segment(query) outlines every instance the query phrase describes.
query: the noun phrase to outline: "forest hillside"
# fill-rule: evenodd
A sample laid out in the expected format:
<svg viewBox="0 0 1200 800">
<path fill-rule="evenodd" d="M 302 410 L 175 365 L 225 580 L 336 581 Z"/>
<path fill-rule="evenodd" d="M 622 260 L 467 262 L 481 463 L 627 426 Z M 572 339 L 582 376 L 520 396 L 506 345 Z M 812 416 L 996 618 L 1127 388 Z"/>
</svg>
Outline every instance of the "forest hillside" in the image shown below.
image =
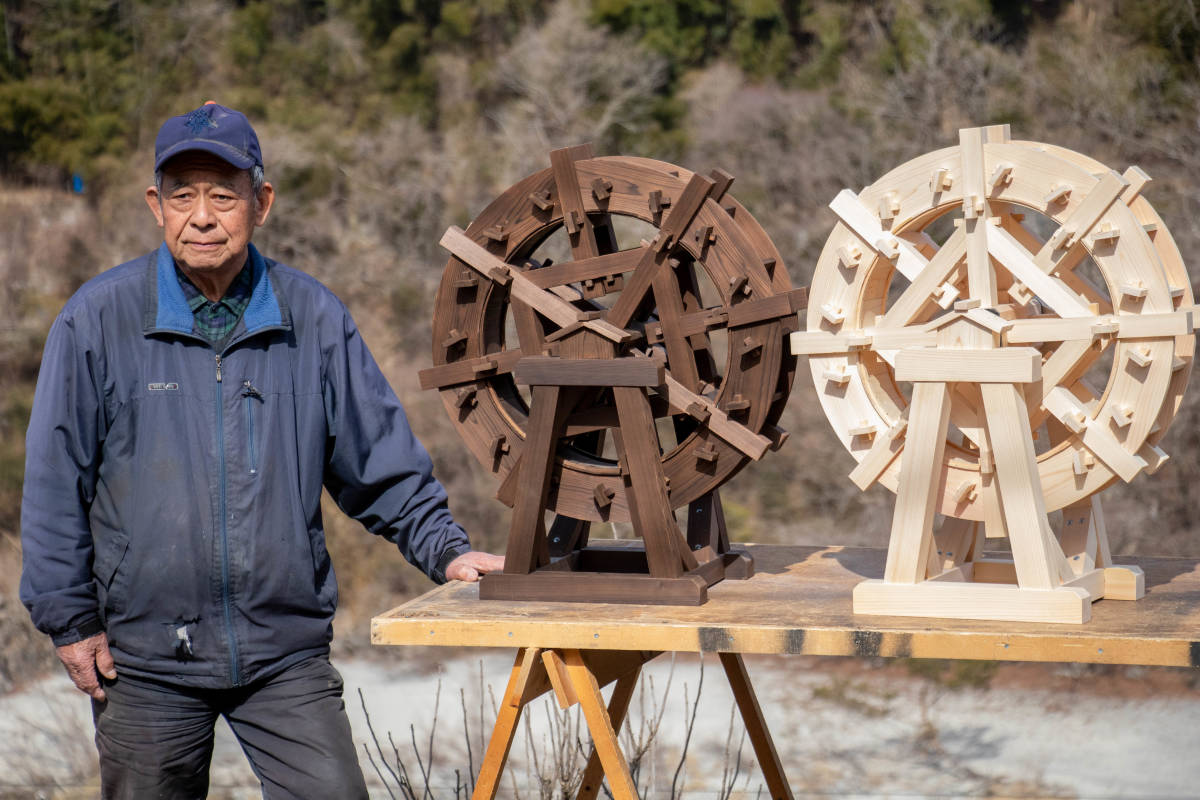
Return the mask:
<svg viewBox="0 0 1200 800">
<path fill-rule="evenodd" d="M 163 2 L 159 0 L 2 0 L 0 60 L 0 643 L 0 691 L 49 662 L 50 645 L 32 630 L 16 596 L 24 433 L 45 334 L 66 297 L 91 275 L 154 247 L 159 237 L 141 197 L 152 171 L 153 140 L 161 120 L 212 99 L 247 112 L 258 130 L 279 202 L 256 242 L 267 254 L 318 276 L 346 301 L 433 456 L 456 513 L 483 548 L 503 550 L 508 515 L 492 496 L 496 487 L 458 439 L 435 393 L 419 391 L 416 371 L 429 365 L 432 298 L 447 258 L 436 243 L 448 224 L 466 225 L 492 198 L 522 176 L 547 165 L 550 148 L 592 141 L 597 153 L 658 157 L 704 173 L 718 166 L 737 177 L 732 192 L 762 223 L 778 247 L 795 284 L 805 286 L 834 219 L 826 204 L 845 186 L 858 190 L 895 165 L 926 151 L 955 144 L 959 127 L 1007 122 L 1015 138 L 1046 141 L 1084 152 L 1119 170 L 1136 163 L 1155 179 L 1146 192 L 1187 256 L 1200 251 L 1200 16 L 1192 0 L 903 0 L 879 4 L 857 0 L 329 0 Z M 754 541 L 885 545 L 893 496 L 878 486 L 863 495 L 845 477 L 853 465 L 820 413 L 807 371 L 801 368 L 782 425 L 793 433 L 786 447 L 742 472 L 723 493 L 735 538 Z M 1193 393 L 1163 443 L 1174 458 L 1158 473 L 1107 493 L 1108 528 L 1117 553 L 1200 555 L 1195 486 L 1200 475 L 1200 407 Z M 342 584 L 341 640 L 363 642 L 367 618 L 430 584 L 330 506 L 330 546 Z"/>
</svg>

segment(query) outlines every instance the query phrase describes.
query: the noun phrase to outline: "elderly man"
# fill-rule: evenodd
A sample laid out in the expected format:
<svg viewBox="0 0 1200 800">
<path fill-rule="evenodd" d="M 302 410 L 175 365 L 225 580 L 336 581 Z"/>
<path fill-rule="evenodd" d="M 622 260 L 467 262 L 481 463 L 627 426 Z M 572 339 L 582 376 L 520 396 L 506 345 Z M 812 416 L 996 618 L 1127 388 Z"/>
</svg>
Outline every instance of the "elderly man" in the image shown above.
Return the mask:
<svg viewBox="0 0 1200 800">
<path fill-rule="evenodd" d="M 466 535 L 452 518 L 428 457 L 342 303 L 315 279 L 260 255 L 249 240 L 271 211 L 275 190 L 264 178 L 258 138 L 243 114 L 211 102 L 165 123 L 157 137 L 155 185 L 146 190 L 146 201 L 165 237 L 158 250 L 100 274 L 75 293 L 54 323 L 47 340 L 28 435 L 22 518 L 24 561 L 21 595 L 38 628 L 50 636 L 75 685 L 91 696 L 105 798 L 204 798 L 216 718 L 226 718 L 270 798 L 347 798 L 367 796 L 342 700 L 342 681 L 328 660 L 337 589 L 322 529 L 320 497 L 324 485 L 342 509 L 385 538 L 436 581 L 473 579 L 504 564 L 499 557 L 471 550 Z"/>
</svg>

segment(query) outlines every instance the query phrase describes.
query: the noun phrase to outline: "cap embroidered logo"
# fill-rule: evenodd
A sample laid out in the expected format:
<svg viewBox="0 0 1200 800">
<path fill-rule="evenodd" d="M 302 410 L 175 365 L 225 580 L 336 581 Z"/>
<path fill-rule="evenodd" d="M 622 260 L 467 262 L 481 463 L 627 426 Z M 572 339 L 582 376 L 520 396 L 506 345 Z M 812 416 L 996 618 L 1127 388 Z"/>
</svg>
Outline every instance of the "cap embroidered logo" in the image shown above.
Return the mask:
<svg viewBox="0 0 1200 800">
<path fill-rule="evenodd" d="M 212 119 L 212 109 L 206 106 L 202 106 L 189 114 L 186 121 L 186 126 L 193 136 L 197 136 L 209 128 L 217 128 L 218 124 Z"/>
</svg>

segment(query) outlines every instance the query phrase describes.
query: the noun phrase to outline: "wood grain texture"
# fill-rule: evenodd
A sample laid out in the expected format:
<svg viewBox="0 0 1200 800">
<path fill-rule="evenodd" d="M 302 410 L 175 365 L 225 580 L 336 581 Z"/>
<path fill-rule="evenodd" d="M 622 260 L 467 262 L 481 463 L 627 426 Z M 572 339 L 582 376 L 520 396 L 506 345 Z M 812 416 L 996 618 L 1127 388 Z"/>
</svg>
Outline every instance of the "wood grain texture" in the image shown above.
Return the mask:
<svg viewBox="0 0 1200 800">
<path fill-rule="evenodd" d="M 940 470 L 946 443 L 950 398 L 946 383 L 915 383 L 905 448 L 901 463 L 901 474 L 888 547 L 888 558 L 884 578 L 890 583 L 912 583 L 924 580 L 932 541 L 932 527 L 940 481 Z"/>
<path fill-rule="evenodd" d="M 615 800 L 638 800 L 638 795 L 629 772 L 629 766 L 620 749 L 616 731 L 604 703 L 596 678 L 588 668 L 579 650 L 566 650 L 563 655 L 567 674 L 579 699 L 596 752 Z"/>
<path fill-rule="evenodd" d="M 445 243 L 458 252 L 446 265 L 434 315 L 434 367 L 422 376 L 426 385 L 438 385 L 446 411 L 474 456 L 502 482 L 498 495 L 507 505 L 515 502 L 519 480 L 515 472 L 528 442 L 527 394 L 515 384 L 508 362 L 517 355 L 615 359 L 672 339 L 670 359 L 679 365 L 680 378 L 720 409 L 738 409 L 733 420 L 752 434 L 775 430 L 791 389 L 797 360 L 782 347 L 784 336 L 799 327 L 795 312 L 805 303 L 804 290 L 793 289 L 780 255 L 748 210 L 727 193 L 730 177 L 718 171 L 709 179 L 665 162 L 620 156 L 593 157 L 587 148 L 567 148 L 551 158 L 552 166 L 517 182 L 488 205 L 461 234 L 452 228 Z M 600 508 L 593 500 L 597 481 L 612 485 L 618 469 L 610 460 L 591 456 L 604 452 L 601 435 L 616 418 L 611 404 L 598 392 L 574 405 L 566 434 L 578 446 L 559 451 L 548 503 L 556 514 L 583 522 L 629 522 L 629 504 L 618 480 L 614 496 Z M 686 420 L 660 458 L 677 508 L 707 494 L 737 473 L 750 459 L 706 427 Z M 621 215 L 661 229 L 653 243 L 618 251 L 612 224 Z M 564 230 L 571 239 L 571 260 L 553 264 L 546 257 L 556 235 Z M 656 418 L 669 414 L 707 422 L 655 395 L 649 399 Z M 628 331 L 611 323 L 611 307 L 622 300 L 632 312 Z M 596 334 L 611 344 L 576 352 L 582 332 Z M 664 309 L 655 294 L 629 284 L 659 281 Z M 662 279 L 662 269 L 673 271 L 677 290 Z M 509 354 L 494 369 L 489 359 L 493 353 Z M 594 249 L 584 234 L 589 224 L 595 236 Z M 649 200 L 656 194 L 661 214 Z M 664 336 L 663 317 L 671 318 Z M 655 263 L 650 272 L 637 267 Z"/>
<path fill-rule="evenodd" d="M 772 800 L 792 800 L 793 795 L 768 728 L 741 654 L 721 652 L 719 657 L 740 711 L 757 760 L 763 772 Z"/>
<path fill-rule="evenodd" d="M 1039 351 L 1033 348 L 1013 347 L 993 350 L 906 350 L 899 353 L 896 358 L 895 373 L 897 380 L 985 383 L 1032 383 L 1041 380 L 1041 359 Z"/>
<path fill-rule="evenodd" d="M 521 712 L 526 703 L 545 692 L 549 687 L 549 681 L 538 648 L 523 648 L 518 651 L 483 760 L 474 791 L 473 800 L 491 800 L 498 794 L 500 778 L 515 736 Z"/>
<path fill-rule="evenodd" d="M 889 450 L 861 432 L 888 428 L 909 403 L 907 387 L 896 385 L 899 351 L 927 346 L 967 347 L 968 341 L 921 341 L 925 324 L 949 317 L 950 307 L 973 293 L 969 263 L 978 277 L 985 268 L 995 275 L 996 315 L 1011 323 L 1003 346 L 1034 343 L 1047 358 L 1040 383 L 1025 384 L 1032 430 L 1047 421 L 1041 398 L 1056 385 L 1079 397 L 1092 420 L 1072 433 L 1069 444 L 1038 453 L 1040 483 L 1047 509 L 1059 509 L 1102 491 L 1117 474 L 1125 479 L 1162 460 L 1155 448 L 1177 412 L 1194 351 L 1182 298 L 1192 290 L 1177 249 L 1166 235 L 1160 243 L 1161 220 L 1140 194 L 1147 177 L 1135 169 L 1121 177 L 1096 160 L 1044 143 L 1013 141 L 988 129 L 964 130 L 953 147 L 933 151 L 900 165 L 860 191 L 844 190 L 831 204 L 840 220 L 830 233 L 814 270 L 806 331 L 790 337 L 792 352 L 807 355 L 822 407 L 844 446 L 861 463 L 854 474 L 862 486 L 877 482 L 897 492 L 901 459 L 875 463 Z M 951 410 L 951 447 L 943 461 L 944 487 L 937 512 L 974 521 L 995 520 L 998 509 L 984 480 L 990 456 L 981 442 L 980 396 L 964 395 L 956 381 Z M 1092 443 L 1109 458 L 1077 467 L 1076 455 Z M 905 246 L 871 241 L 887 232 L 927 261 L 905 260 Z M 955 239 L 966 240 L 970 233 L 973 257 L 960 257 Z M 1050 220 L 1036 220 L 1021 221 L 1032 207 Z M 971 480 L 982 485 L 964 496 L 958 491 Z M 1183 353 L 1174 360 L 1168 352 L 1172 338 Z M 1087 372 L 1097 389 L 1089 392 L 1082 383 Z M 1060 202 L 1045 199 L 1061 186 Z M 967 377 L 928 373 L 923 377 Z M 970 313 L 992 314 L 981 306 Z"/>
<path fill-rule="evenodd" d="M 854 590 L 854 608 L 860 614 L 884 613 L 902 616 L 943 618 L 951 612 L 956 618 L 1010 622 L 1032 622 L 1082 624 L 1090 619 L 1092 602 L 1089 595 L 1084 589 L 1065 587 L 1049 590 L 1024 590 L 1014 585 L 937 581 L 929 581 L 913 585 L 894 584 L 874 580 L 861 582 Z"/>
<path fill-rule="evenodd" d="M 1062 551 L 1049 527 L 1024 398 L 1017 386 L 1001 384 L 984 384 L 981 388 L 989 440 L 993 450 L 1001 502 L 1015 560 L 1017 581 L 1022 589 L 1056 589 L 1062 580 L 1072 576 Z"/>
<path fill-rule="evenodd" d="M 983 130 L 979 128 L 960 129 L 960 147 L 962 164 L 963 202 L 963 228 L 965 238 L 969 297 L 980 300 L 984 307 L 994 306 L 998 302 L 996 274 L 992 267 L 988 244 L 988 232 L 990 212 L 987 201 L 988 190 L 984 162 Z"/>
<path fill-rule="evenodd" d="M 372 620 L 371 638 L 375 644 L 510 647 L 538 646 L 609 649 L 973 659 L 1155 665 L 1200 667 L 1200 559 L 1130 557 L 1122 560 L 1145 571 L 1145 598 L 1135 603 L 1104 600 L 1092 605 L 1092 620 L 1081 626 L 954 620 L 928 620 L 853 614 L 852 589 L 864 579 L 882 577 L 886 552 L 876 548 L 815 547 L 748 545 L 757 573 L 747 581 L 724 581 L 709 588 L 709 601 L 702 607 L 479 601 L 478 585 L 451 582 Z"/>
<path fill-rule="evenodd" d="M 574 259 L 578 260 L 600 256 L 600 251 L 593 223 L 586 212 L 575 166 L 576 161 L 593 158 L 594 153 L 590 143 L 555 150 L 550 153 L 551 168 L 563 216 L 573 221 L 568 227 L 569 239 Z"/>
<path fill-rule="evenodd" d="M 513 371 L 516 383 L 531 385 L 655 387 L 663 384 L 665 373 L 663 365 L 651 359 L 632 357 L 611 359 L 589 358 L 557 358 L 541 356 L 531 356 L 519 359 Z"/>
<path fill-rule="evenodd" d="M 607 709 L 609 720 L 613 730 L 619 731 L 624 721 L 640 672 L 639 668 L 619 679 L 611 694 Z M 603 772 L 599 751 L 593 746 L 584 770 L 576 800 L 594 800 L 599 794 Z"/>
</svg>

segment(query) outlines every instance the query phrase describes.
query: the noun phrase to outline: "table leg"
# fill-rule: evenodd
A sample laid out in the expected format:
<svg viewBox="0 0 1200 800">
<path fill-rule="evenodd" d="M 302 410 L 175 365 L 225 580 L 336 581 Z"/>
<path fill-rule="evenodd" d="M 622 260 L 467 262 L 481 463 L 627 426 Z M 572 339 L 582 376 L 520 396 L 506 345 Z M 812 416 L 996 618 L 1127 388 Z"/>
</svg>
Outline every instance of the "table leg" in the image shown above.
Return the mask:
<svg viewBox="0 0 1200 800">
<path fill-rule="evenodd" d="M 763 772 L 772 800 L 793 800 L 793 796 L 744 664 L 741 653 L 722 653 L 718 654 L 732 689 L 759 764 Z"/>
<path fill-rule="evenodd" d="M 508 684 L 498 712 L 496 721 L 472 796 L 472 800 L 493 800 L 499 788 L 499 783 L 517 728 L 522 708 L 532 697 L 543 693 L 548 682 L 539 649 L 530 647 L 519 650 L 516 656 Z"/>
<path fill-rule="evenodd" d="M 615 800 L 639 800 L 630 773 L 628 765 L 620 749 L 611 719 L 605 705 L 595 676 L 584 661 L 578 650 L 565 650 L 560 652 L 566 665 L 567 674 L 584 713 L 593 742 Z"/>
<path fill-rule="evenodd" d="M 613 730 L 618 736 L 629 706 L 640 672 L 639 668 L 617 680 L 608 705 L 608 716 Z M 603 776 L 602 767 L 597 749 L 593 747 L 584 772 L 577 800 L 593 800 L 597 797 Z"/>
</svg>

